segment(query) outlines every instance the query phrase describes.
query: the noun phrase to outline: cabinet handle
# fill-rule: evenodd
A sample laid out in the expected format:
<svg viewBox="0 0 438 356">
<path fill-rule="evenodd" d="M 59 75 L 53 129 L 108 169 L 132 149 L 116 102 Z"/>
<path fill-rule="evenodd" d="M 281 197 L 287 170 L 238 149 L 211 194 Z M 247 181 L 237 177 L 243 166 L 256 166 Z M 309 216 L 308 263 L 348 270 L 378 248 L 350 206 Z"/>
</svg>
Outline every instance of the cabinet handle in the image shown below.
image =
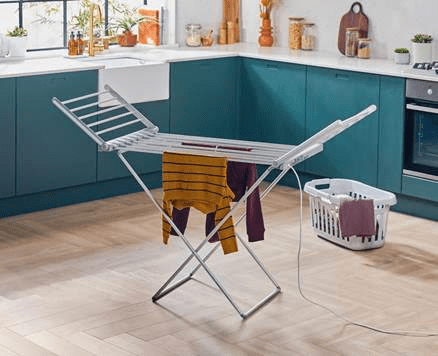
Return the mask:
<svg viewBox="0 0 438 356">
<path fill-rule="evenodd" d="M 266 68 L 273 70 L 278 70 L 279 68 L 280 67 L 276 64 L 266 64 Z"/>
<path fill-rule="evenodd" d="M 350 80 L 350 75 L 342 73 L 336 73 L 335 76 L 337 79 L 344 80 Z"/>
<path fill-rule="evenodd" d="M 60 84 L 60 82 L 63 82 L 67 80 L 67 77 L 65 76 L 61 76 L 57 77 L 54 77 L 50 79 L 50 85 L 51 85 L 55 86 Z"/>
</svg>

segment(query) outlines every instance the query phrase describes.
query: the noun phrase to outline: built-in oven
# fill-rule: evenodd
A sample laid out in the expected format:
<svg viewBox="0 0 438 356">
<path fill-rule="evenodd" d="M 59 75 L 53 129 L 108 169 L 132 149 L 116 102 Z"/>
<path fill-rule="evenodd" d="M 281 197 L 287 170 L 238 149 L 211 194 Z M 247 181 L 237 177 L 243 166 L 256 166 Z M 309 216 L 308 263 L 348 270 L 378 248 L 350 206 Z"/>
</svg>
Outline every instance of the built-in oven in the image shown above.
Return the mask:
<svg viewBox="0 0 438 356">
<path fill-rule="evenodd" d="M 406 110 L 404 142 L 404 165 L 403 174 L 416 177 L 438 181 L 438 82 L 408 79 L 406 83 Z"/>
</svg>

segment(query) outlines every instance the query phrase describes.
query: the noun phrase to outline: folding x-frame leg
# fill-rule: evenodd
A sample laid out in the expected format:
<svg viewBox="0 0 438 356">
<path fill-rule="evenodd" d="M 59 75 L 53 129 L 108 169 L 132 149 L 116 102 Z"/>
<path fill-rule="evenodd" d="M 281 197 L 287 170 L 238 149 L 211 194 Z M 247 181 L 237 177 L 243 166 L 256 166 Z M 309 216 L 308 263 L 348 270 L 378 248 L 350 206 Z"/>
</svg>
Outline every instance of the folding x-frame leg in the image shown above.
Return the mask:
<svg viewBox="0 0 438 356">
<path fill-rule="evenodd" d="M 155 294 L 151 299 L 155 302 L 179 287 L 189 281 L 198 270 L 202 267 L 235 309 L 243 319 L 246 319 L 270 301 L 281 292 L 281 288 L 260 260 L 240 235 L 235 233 L 241 243 L 275 287 L 275 289 L 255 305 L 244 313 L 213 272 L 207 265 L 206 262 L 213 254 L 219 246 L 219 242 L 215 244 L 206 255 L 203 259 L 199 253 L 207 242 L 219 229 L 232 214 L 241 203 L 245 202 L 249 196 L 260 184 L 274 168 L 273 166 L 268 167 L 255 183 L 247 191 L 241 199 L 235 204 L 231 210 L 215 227 L 204 240 L 200 243 L 198 247 L 194 248 L 185 236 L 179 230 L 172 220 L 163 210 L 150 191 L 129 163 L 125 158 L 122 153 L 117 152 L 119 157 L 154 204 L 160 211 L 191 252 L 190 256 L 184 261 L 172 275 Z M 185 277 L 171 285 L 171 283 L 187 265 L 193 258 L 196 258 L 198 262 L 197 266 Z M 261 200 L 265 197 L 289 170 L 289 165 L 281 171 L 273 182 L 265 189 L 261 195 Z M 239 217 L 235 224 L 236 227 L 243 219 L 246 215 L 246 212 Z"/>
</svg>

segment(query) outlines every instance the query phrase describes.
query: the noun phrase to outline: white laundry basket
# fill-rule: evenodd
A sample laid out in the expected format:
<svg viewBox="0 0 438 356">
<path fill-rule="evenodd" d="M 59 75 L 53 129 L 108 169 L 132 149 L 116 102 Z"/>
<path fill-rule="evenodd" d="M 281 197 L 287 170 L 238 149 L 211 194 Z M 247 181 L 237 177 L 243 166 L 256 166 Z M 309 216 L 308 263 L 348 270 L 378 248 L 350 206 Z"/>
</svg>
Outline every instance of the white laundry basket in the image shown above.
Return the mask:
<svg viewBox="0 0 438 356">
<path fill-rule="evenodd" d="M 323 238 L 352 250 L 363 250 L 377 248 L 383 246 L 385 240 L 387 220 L 389 208 L 397 202 L 396 197 L 393 193 L 387 192 L 364 184 L 356 181 L 344 179 L 319 179 L 305 183 L 304 190 L 309 196 L 310 204 L 311 222 L 313 229 L 319 237 Z M 372 199 L 374 204 L 374 215 L 376 227 L 376 235 L 370 236 L 356 236 L 342 237 L 339 219 L 339 208 L 342 200 L 351 198 L 356 199 Z"/>
</svg>

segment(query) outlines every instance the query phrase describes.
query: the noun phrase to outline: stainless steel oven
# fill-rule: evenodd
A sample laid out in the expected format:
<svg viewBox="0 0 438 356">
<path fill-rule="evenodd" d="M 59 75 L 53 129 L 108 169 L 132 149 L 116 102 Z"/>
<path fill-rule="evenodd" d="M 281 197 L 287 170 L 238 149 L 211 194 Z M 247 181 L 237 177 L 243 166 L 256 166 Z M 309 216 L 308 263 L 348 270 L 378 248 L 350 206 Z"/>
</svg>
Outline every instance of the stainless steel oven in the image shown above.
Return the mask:
<svg viewBox="0 0 438 356">
<path fill-rule="evenodd" d="M 404 165 L 403 174 L 438 181 L 438 82 L 408 79 L 406 85 L 406 110 L 404 148 Z"/>
</svg>

